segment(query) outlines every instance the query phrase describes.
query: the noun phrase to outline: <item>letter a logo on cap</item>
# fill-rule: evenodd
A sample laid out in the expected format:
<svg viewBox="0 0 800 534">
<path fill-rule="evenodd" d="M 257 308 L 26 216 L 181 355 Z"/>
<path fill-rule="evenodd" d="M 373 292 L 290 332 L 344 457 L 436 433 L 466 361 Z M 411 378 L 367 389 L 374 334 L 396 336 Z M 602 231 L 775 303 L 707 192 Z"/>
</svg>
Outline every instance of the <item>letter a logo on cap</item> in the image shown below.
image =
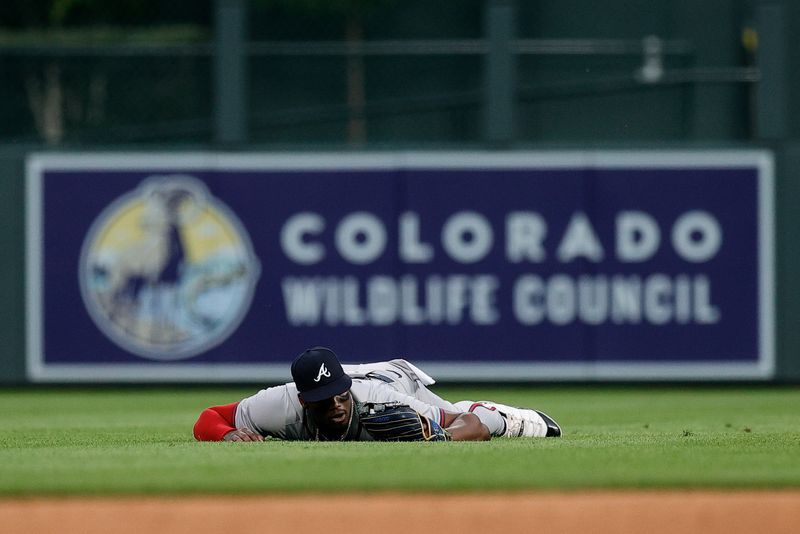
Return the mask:
<svg viewBox="0 0 800 534">
<path fill-rule="evenodd" d="M 291 373 L 300 396 L 305 402 L 318 402 L 341 394 L 349 389 L 352 384 L 352 379 L 344 371 L 335 353 L 330 349 L 323 347 L 314 347 L 303 352 L 292 362 Z"/>
<path fill-rule="evenodd" d="M 319 382 L 323 376 L 326 377 L 330 377 L 331 375 L 329 371 L 327 369 L 324 363 L 320 366 L 320 368 L 317 376 L 314 380 L 314 382 Z"/>
</svg>

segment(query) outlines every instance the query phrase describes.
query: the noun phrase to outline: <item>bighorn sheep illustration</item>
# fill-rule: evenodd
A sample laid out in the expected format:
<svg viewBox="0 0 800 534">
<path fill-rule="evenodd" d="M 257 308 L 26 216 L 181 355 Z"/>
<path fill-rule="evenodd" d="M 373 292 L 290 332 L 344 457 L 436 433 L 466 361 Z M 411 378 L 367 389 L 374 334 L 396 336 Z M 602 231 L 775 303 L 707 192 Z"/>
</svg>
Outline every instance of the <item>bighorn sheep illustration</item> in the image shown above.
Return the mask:
<svg viewBox="0 0 800 534">
<path fill-rule="evenodd" d="M 142 186 L 144 209 L 138 224 L 143 237 L 113 256 L 107 256 L 93 266 L 94 273 L 104 279 L 104 289 L 99 296 L 102 304 L 114 322 L 125 328 L 138 328 L 134 315 L 140 309 L 142 292 L 149 288 L 156 297 L 150 310 L 162 324 L 160 330 L 168 327 L 170 322 L 167 316 L 170 302 L 177 298 L 177 291 L 186 259 L 186 247 L 181 234 L 181 225 L 200 212 L 205 204 L 207 192 L 204 186 L 194 178 L 180 175 L 151 177 Z M 151 332 L 147 337 L 159 335 L 150 326 Z"/>
</svg>

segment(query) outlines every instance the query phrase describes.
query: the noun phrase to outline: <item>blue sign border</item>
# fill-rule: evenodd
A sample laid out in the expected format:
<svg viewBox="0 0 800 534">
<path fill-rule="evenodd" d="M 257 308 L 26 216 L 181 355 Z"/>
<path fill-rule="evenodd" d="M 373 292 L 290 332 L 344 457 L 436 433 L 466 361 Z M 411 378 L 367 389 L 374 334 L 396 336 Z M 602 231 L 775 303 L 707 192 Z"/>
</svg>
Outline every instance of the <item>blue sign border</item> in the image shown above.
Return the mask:
<svg viewBox="0 0 800 534">
<path fill-rule="evenodd" d="M 41 288 L 43 280 L 42 224 L 43 218 L 43 173 L 48 170 L 84 170 L 101 169 L 130 170 L 152 168 L 191 170 L 370 170 L 403 168 L 412 169 L 537 169 L 598 168 L 643 169 L 712 167 L 717 168 L 754 167 L 758 169 L 759 274 L 758 355 L 756 362 L 695 362 L 665 363 L 621 362 L 569 363 L 469 362 L 447 363 L 428 361 L 414 355 L 407 356 L 439 380 L 500 381 L 615 380 L 743 380 L 772 378 L 775 369 L 774 266 L 774 159 L 771 152 L 764 150 L 661 150 L 657 151 L 461 152 L 407 152 L 351 154 L 335 153 L 225 154 L 219 153 L 109 153 L 31 154 L 27 161 L 27 365 L 29 380 L 40 382 L 140 381 L 145 382 L 174 381 L 205 382 L 250 381 L 256 376 L 265 381 L 283 381 L 289 378 L 288 365 L 276 364 L 204 364 L 188 362 L 169 364 L 54 364 L 45 362 L 42 339 L 44 308 Z"/>
</svg>

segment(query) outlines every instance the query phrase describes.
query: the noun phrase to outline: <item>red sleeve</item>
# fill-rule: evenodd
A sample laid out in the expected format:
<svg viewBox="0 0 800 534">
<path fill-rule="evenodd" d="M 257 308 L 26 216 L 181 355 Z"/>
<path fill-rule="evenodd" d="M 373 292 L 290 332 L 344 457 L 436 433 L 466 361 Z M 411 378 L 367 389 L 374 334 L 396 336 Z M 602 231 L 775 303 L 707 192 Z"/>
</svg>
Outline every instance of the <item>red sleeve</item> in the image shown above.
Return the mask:
<svg viewBox="0 0 800 534">
<path fill-rule="evenodd" d="M 229 432 L 236 429 L 235 424 L 235 419 L 236 409 L 239 403 L 237 402 L 230 404 L 210 407 L 204 410 L 200 415 L 194 426 L 194 437 L 199 441 L 222 441 L 225 435 Z"/>
</svg>

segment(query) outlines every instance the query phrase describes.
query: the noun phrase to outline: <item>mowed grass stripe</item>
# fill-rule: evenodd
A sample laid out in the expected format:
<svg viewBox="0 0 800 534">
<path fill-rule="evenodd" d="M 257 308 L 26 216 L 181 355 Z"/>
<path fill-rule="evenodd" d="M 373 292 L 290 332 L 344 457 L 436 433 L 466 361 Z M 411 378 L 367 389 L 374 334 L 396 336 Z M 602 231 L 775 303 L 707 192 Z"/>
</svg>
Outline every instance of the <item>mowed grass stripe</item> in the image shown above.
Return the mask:
<svg viewBox="0 0 800 534">
<path fill-rule="evenodd" d="M 511 440 L 497 439 L 484 443 L 318 443 L 269 441 L 255 444 L 196 443 L 190 432 L 198 413 L 207 406 L 235 401 L 255 391 L 241 388 L 19 390 L 0 392 L 5 430 L 0 437 L 0 495 L 263 493 L 267 492 L 344 491 L 466 491 L 544 489 L 643 488 L 771 488 L 800 487 L 800 389 L 753 387 L 539 387 L 441 387 L 435 390 L 448 399 L 492 399 L 504 403 L 537 407 L 547 412 L 564 426 L 565 436 L 560 439 Z"/>
</svg>

